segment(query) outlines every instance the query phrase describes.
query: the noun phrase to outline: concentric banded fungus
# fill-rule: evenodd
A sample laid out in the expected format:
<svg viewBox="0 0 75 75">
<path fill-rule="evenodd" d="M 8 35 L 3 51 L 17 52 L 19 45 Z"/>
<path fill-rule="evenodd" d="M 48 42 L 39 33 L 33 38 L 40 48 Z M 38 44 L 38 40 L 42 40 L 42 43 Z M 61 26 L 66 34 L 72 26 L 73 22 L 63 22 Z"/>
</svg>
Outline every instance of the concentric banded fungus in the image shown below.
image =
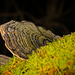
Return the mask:
<svg viewBox="0 0 75 75">
<path fill-rule="evenodd" d="M 2 55 L 0 53 L 0 66 L 6 64 L 9 60 L 10 58 L 8 56 Z"/>
<path fill-rule="evenodd" d="M 20 22 L 12 21 L 14 20 L 11 21 L 0 26 L 0 32 L 2 37 L 5 42 L 5 46 L 7 47 L 9 51 L 18 57 L 22 58 L 23 59 L 27 58 L 27 54 L 33 53 L 32 52 L 33 49 L 34 51 L 41 46 L 47 45 L 45 44 L 48 42 L 52 42 L 52 41 L 57 39 L 58 38 L 60 37 L 58 36 L 57 36 L 50 31 L 51 30 L 46 30 L 41 27 L 36 27 L 33 23 L 25 21 Z"/>
</svg>

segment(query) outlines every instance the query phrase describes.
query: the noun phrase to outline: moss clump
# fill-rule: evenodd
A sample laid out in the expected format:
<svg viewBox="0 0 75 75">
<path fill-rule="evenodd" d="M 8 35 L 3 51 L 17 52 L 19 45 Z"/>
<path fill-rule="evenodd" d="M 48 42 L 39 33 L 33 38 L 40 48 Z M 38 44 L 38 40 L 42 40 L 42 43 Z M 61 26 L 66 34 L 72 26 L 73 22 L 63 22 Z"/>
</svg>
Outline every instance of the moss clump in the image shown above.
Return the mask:
<svg viewBox="0 0 75 75">
<path fill-rule="evenodd" d="M 67 35 L 62 37 L 62 38 L 57 40 L 57 41 L 52 42 L 54 43 L 48 43 L 48 45 L 40 48 L 41 49 L 37 49 L 37 53 L 33 52 L 33 54 L 31 55 L 29 55 L 29 59 L 28 60 L 24 60 L 18 59 L 18 58 L 14 56 L 9 62 L 8 64 L 1 66 L 0 67 L 0 71 L 1 75 L 5 75 L 3 74 L 8 75 L 75 75 L 75 33 L 70 34 L 72 35 Z"/>
</svg>

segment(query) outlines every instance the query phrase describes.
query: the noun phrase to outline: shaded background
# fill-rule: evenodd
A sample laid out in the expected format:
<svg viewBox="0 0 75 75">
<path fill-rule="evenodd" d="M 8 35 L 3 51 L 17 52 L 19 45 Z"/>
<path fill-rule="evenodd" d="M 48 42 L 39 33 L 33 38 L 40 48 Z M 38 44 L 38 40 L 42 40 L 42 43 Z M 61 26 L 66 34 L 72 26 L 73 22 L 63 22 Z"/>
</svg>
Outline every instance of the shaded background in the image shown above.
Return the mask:
<svg viewBox="0 0 75 75">
<path fill-rule="evenodd" d="M 0 0 L 0 25 L 5 23 L 11 20 L 21 21 L 24 20 L 30 21 L 45 28 L 50 30 L 54 33 L 61 36 L 68 34 L 72 33 L 70 32 L 75 32 L 75 4 L 74 0 Z M 2 39 L 0 34 L 0 54 L 4 54 L 10 56 L 12 56 L 9 51 L 8 51 L 4 45 L 4 41 Z"/>
</svg>

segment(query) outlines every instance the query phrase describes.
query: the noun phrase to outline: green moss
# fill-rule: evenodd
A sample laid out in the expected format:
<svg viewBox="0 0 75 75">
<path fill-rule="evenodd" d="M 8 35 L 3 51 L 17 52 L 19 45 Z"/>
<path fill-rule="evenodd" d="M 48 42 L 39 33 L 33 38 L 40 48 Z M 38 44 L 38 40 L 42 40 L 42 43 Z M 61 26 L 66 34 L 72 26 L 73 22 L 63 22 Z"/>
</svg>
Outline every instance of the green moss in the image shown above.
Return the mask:
<svg viewBox="0 0 75 75">
<path fill-rule="evenodd" d="M 57 41 L 52 42 L 54 43 L 48 43 L 48 45 L 40 48 L 41 49 L 37 49 L 37 53 L 33 52 L 33 54 L 31 55 L 29 55 L 29 59 L 27 60 L 22 60 L 14 56 L 9 62 L 7 65 L 0 66 L 0 71 L 1 75 L 6 75 L 4 74 L 9 75 L 74 75 L 75 73 L 75 33 L 70 34 L 72 35 L 67 35 L 62 37 L 62 38 L 57 40 Z"/>
</svg>

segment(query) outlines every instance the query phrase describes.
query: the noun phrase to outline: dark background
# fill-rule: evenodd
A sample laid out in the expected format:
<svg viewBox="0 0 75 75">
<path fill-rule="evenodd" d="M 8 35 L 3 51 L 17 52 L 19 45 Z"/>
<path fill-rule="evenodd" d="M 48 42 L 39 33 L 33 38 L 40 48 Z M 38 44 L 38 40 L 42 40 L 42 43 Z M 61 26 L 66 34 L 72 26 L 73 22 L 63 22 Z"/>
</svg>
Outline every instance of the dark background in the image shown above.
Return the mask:
<svg viewBox="0 0 75 75">
<path fill-rule="evenodd" d="M 75 4 L 74 0 L 0 0 L 0 25 L 9 21 L 12 20 L 20 21 L 25 20 L 30 21 L 45 28 L 50 30 L 54 33 L 61 36 L 68 34 L 72 33 L 70 32 L 75 32 Z M 12 55 L 8 55 L 10 54 L 4 45 L 4 41 L 2 39 L 0 34 L 0 54 L 3 54 L 11 56 Z"/>
</svg>

